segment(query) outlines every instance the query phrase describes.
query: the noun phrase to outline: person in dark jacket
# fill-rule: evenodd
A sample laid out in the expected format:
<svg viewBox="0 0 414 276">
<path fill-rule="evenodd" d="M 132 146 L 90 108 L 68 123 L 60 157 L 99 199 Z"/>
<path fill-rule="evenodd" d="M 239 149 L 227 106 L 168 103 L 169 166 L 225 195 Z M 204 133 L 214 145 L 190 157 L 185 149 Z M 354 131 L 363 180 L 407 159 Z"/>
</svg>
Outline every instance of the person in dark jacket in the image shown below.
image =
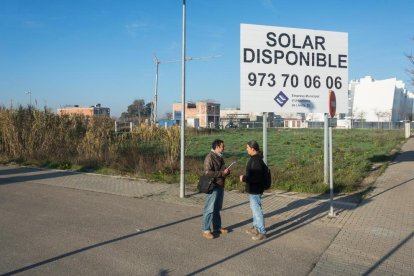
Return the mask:
<svg viewBox="0 0 414 276">
<path fill-rule="evenodd" d="M 253 226 L 245 231 L 246 233 L 251 234 L 253 240 L 262 240 L 266 238 L 266 233 L 263 213 L 261 201 L 262 196 L 264 191 L 265 171 L 263 156 L 260 150 L 259 145 L 256 141 L 252 140 L 247 143 L 246 148 L 247 152 L 250 157 L 246 166 L 246 175 L 240 175 L 240 182 L 246 182 L 246 192 L 249 193 L 250 207 L 252 211 L 253 221 Z"/>
<path fill-rule="evenodd" d="M 229 230 L 222 228 L 220 211 L 222 208 L 224 196 L 224 191 L 225 177 L 230 174 L 230 170 L 226 168 L 224 160 L 222 156 L 225 146 L 222 140 L 217 139 L 213 141 L 211 150 L 204 159 L 204 174 L 215 178 L 215 187 L 210 193 L 206 194 L 203 216 L 203 237 L 210 240 L 214 238 L 214 234 L 227 234 Z M 211 224 L 213 232 L 211 232 Z"/>
</svg>

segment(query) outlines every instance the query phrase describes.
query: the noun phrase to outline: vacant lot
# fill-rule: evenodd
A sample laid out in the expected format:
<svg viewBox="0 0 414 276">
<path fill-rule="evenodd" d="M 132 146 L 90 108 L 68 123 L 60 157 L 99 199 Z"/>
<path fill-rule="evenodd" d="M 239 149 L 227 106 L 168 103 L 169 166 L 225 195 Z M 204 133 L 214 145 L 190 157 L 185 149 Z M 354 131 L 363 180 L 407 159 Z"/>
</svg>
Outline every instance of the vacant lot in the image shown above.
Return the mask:
<svg viewBox="0 0 414 276">
<path fill-rule="evenodd" d="M 323 182 L 324 146 L 323 129 L 268 129 L 268 153 L 267 160 L 273 172 L 273 187 L 285 190 L 307 192 L 326 192 L 327 188 Z M 335 190 L 346 192 L 354 191 L 359 188 L 362 180 L 375 168 L 380 167 L 384 168 L 404 140 L 403 130 L 369 130 L 353 129 L 349 130 L 333 129 L 334 176 Z M 211 142 L 216 138 L 224 140 L 226 145 L 225 158 L 228 164 L 232 161 L 239 161 L 232 170 L 232 175 L 227 183 L 230 188 L 241 188 L 237 180 L 239 174 L 243 172 L 248 157 L 245 151 L 245 146 L 248 141 L 253 139 L 262 144 L 262 129 L 252 130 L 245 129 L 243 130 L 228 130 L 206 135 L 192 135 L 188 138 L 187 147 L 187 157 L 196 160 L 200 160 L 199 166 L 202 166 L 202 159 L 210 148 Z"/>
</svg>

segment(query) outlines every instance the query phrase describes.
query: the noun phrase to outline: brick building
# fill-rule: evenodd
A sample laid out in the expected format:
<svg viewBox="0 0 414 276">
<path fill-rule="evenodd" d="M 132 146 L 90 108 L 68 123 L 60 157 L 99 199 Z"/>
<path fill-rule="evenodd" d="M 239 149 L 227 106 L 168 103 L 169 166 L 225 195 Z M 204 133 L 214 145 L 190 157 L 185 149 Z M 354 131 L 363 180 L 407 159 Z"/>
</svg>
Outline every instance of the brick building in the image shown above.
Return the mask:
<svg viewBox="0 0 414 276">
<path fill-rule="evenodd" d="M 220 123 L 220 104 L 213 101 L 201 101 L 196 103 L 190 102 L 186 103 L 185 108 L 185 117 L 188 126 L 198 127 L 211 128 L 218 127 Z M 181 121 L 182 107 L 182 103 L 173 103 L 172 111 L 173 115 L 173 119 L 177 122 Z"/>
<path fill-rule="evenodd" d="M 88 116 L 93 117 L 91 116 L 96 116 L 100 117 L 101 116 L 106 117 L 110 117 L 110 108 L 106 107 L 102 107 L 101 104 L 96 104 L 98 105 L 87 107 L 80 107 L 77 105 L 72 106 L 68 107 L 65 107 L 57 109 L 58 116 L 59 115 L 75 115 L 73 114 Z"/>
</svg>

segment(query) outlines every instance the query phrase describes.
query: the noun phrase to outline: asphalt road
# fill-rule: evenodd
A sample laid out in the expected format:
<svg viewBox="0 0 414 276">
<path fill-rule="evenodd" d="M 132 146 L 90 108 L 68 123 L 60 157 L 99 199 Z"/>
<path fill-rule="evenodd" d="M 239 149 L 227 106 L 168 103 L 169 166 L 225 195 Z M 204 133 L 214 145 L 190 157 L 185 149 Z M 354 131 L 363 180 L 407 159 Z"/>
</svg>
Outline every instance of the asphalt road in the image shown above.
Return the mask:
<svg viewBox="0 0 414 276">
<path fill-rule="evenodd" d="M 324 224 L 302 216 L 281 220 L 270 218 L 266 219 L 266 226 L 271 228 L 272 232 L 268 239 L 260 242 L 252 241 L 244 231 L 248 225 L 249 216 L 232 211 L 232 207 L 228 207 L 222 212 L 223 224 L 231 229 L 230 233 L 210 241 L 201 238 L 201 206 L 194 207 L 172 203 L 65 188 L 49 185 L 16 181 L 0 185 L 0 275 L 20 274 L 25 275 L 190 275 L 194 274 L 215 275 L 307 275 L 318 261 L 320 257 L 340 230 L 337 226 Z"/>
</svg>

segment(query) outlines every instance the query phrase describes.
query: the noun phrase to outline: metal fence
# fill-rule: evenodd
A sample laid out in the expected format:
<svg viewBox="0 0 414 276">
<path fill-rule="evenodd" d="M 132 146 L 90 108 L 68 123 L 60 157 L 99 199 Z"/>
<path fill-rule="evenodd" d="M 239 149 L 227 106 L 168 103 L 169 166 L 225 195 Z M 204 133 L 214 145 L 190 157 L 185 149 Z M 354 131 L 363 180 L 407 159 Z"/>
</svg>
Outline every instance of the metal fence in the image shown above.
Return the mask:
<svg viewBox="0 0 414 276">
<path fill-rule="evenodd" d="M 352 124 L 352 128 L 357 128 L 376 129 L 403 129 L 404 127 L 404 122 L 353 122 Z"/>
<path fill-rule="evenodd" d="M 404 122 L 361 122 L 353 121 L 351 127 L 351 128 L 356 129 L 404 129 Z M 237 126 L 240 128 L 263 128 L 263 122 L 242 122 Z M 307 128 L 324 128 L 324 122 L 320 121 L 307 121 Z M 272 127 L 280 128 L 284 128 L 283 124 L 279 124 Z M 410 122 L 410 128 L 414 130 L 414 122 Z M 343 128 L 342 126 L 337 128 Z"/>
<path fill-rule="evenodd" d="M 359 122 L 355 121 L 351 123 L 351 128 L 356 129 L 404 129 L 404 122 Z M 307 122 L 308 126 L 308 128 L 323 128 L 324 126 L 324 122 Z M 414 121 L 410 123 L 410 128 L 413 129 L 414 125 Z"/>
</svg>

